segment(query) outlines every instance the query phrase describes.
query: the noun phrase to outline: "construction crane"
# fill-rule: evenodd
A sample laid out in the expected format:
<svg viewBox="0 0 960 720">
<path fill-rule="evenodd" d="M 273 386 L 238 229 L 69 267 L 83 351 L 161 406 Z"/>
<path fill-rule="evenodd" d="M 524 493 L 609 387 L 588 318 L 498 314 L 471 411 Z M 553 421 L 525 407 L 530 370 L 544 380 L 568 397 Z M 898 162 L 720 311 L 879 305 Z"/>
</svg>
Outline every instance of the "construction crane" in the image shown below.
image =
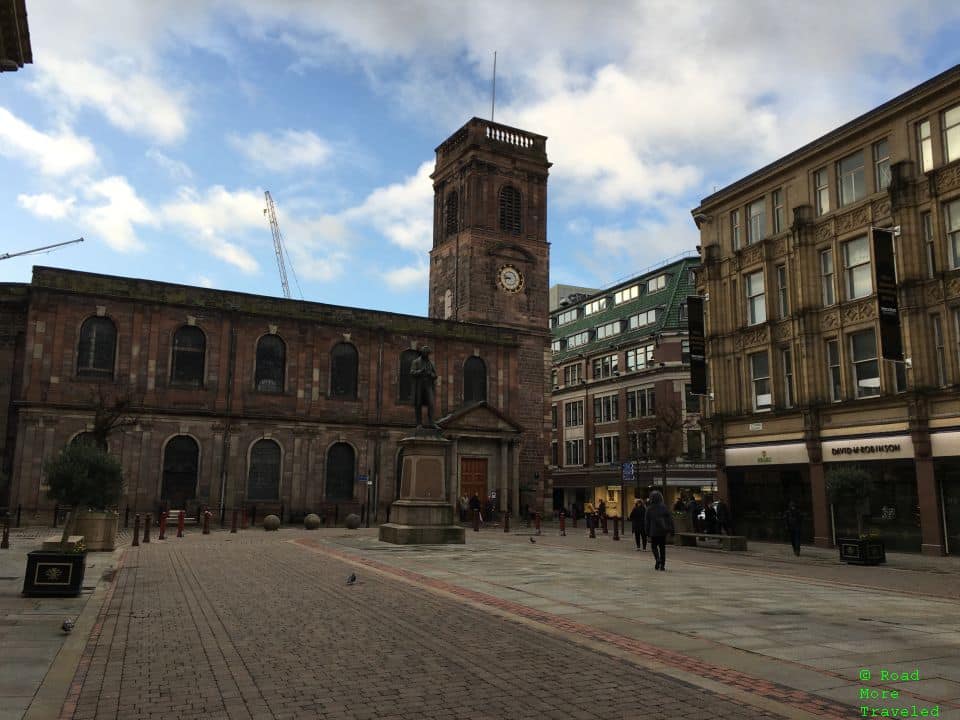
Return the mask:
<svg viewBox="0 0 960 720">
<path fill-rule="evenodd" d="M 275 204 L 269 191 L 265 191 L 265 197 L 267 205 L 263 212 L 268 218 L 272 232 L 275 251 L 284 297 L 289 299 L 291 295 L 287 276 L 286 265 L 290 264 L 301 300 L 303 297 L 296 274 L 287 252 L 277 217 Z"/>
<path fill-rule="evenodd" d="M 11 253 L 6 253 L 0 254 L 0 260 L 3 260 L 19 256 L 41 252 L 59 247 L 76 243 L 83 242 L 85 238 L 81 237 L 74 240 L 57 243 L 29 250 Z"/>
</svg>

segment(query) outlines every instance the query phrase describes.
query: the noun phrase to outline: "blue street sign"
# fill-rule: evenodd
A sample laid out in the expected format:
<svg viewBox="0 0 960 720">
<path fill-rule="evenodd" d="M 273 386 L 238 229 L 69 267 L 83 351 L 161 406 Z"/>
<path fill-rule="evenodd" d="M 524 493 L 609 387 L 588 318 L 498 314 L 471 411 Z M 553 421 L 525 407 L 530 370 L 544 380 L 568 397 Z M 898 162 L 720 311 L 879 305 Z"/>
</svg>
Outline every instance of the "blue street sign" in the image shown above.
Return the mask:
<svg viewBox="0 0 960 720">
<path fill-rule="evenodd" d="M 625 482 L 632 481 L 634 477 L 634 464 L 631 462 L 626 462 L 622 464 L 622 480 Z"/>
<path fill-rule="evenodd" d="M 358 478 L 358 482 L 361 483 L 369 483 L 369 479 L 367 475 L 359 475 Z"/>
</svg>

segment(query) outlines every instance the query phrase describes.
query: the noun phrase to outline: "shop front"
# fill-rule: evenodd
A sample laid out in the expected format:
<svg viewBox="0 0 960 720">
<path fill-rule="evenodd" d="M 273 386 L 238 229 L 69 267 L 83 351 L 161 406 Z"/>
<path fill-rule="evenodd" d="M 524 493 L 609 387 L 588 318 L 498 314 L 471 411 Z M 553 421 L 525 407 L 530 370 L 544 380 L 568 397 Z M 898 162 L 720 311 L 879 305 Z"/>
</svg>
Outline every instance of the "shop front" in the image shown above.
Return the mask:
<svg viewBox="0 0 960 720">
<path fill-rule="evenodd" d="M 937 492 L 944 535 L 944 551 L 948 554 L 960 554 L 960 432 L 956 431 L 931 433 L 931 448 L 934 459 L 934 474 L 937 486 Z"/>
</svg>

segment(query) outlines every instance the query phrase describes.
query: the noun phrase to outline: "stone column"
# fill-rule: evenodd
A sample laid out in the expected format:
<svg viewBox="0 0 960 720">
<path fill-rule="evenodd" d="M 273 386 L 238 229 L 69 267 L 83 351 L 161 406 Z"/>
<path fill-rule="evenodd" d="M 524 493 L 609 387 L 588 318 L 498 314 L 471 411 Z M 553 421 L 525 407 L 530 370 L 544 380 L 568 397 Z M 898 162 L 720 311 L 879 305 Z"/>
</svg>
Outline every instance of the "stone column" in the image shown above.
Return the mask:
<svg viewBox="0 0 960 720">
<path fill-rule="evenodd" d="M 716 469 L 717 491 L 718 497 L 730 506 L 729 487 L 728 478 L 725 467 L 718 466 Z"/>
<path fill-rule="evenodd" d="M 814 544 L 818 547 L 828 548 L 833 547 L 830 511 L 830 507 L 826 491 L 824 467 L 822 462 L 811 462 L 809 466 L 810 470 L 811 499 L 814 524 Z"/>
<path fill-rule="evenodd" d="M 512 512 L 515 517 L 519 517 L 520 507 L 520 458 L 519 441 L 511 441 L 512 461 L 512 469 L 511 486 L 510 490 L 512 498 Z"/>
<path fill-rule="evenodd" d="M 502 439 L 498 442 L 500 449 L 499 476 L 498 501 L 498 508 L 501 512 L 506 511 L 507 505 L 507 494 L 509 490 L 509 479 L 512 469 L 510 461 L 509 463 L 510 450 L 508 441 Z"/>
<path fill-rule="evenodd" d="M 921 550 L 923 554 L 936 555 L 945 555 L 941 503 L 933 467 L 933 459 L 928 456 L 915 458 L 916 476 L 921 528 Z"/>
</svg>

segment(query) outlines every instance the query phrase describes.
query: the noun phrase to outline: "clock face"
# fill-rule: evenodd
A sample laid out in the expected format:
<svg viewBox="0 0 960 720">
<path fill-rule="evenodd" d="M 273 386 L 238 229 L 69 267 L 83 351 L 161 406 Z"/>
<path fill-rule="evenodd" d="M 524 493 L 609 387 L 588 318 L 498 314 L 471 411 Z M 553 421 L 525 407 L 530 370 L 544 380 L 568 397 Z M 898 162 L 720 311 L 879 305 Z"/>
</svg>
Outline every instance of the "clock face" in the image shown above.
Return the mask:
<svg viewBox="0 0 960 720">
<path fill-rule="evenodd" d="M 512 265 L 504 265 L 499 269 L 498 276 L 499 284 L 506 290 L 510 292 L 517 292 L 521 290 L 524 283 L 524 279 L 522 274 L 517 268 Z"/>
</svg>

